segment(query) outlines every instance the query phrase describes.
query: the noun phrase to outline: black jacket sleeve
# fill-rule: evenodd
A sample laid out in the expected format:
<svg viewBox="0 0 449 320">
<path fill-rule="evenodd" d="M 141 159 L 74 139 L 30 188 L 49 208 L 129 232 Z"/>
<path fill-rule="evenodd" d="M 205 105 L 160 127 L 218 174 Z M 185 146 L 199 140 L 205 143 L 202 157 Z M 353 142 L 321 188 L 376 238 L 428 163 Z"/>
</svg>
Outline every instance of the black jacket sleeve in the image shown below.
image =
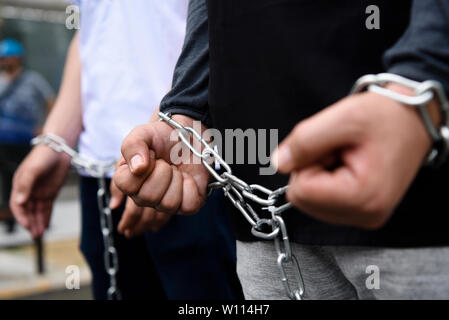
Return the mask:
<svg viewBox="0 0 449 320">
<path fill-rule="evenodd" d="M 208 20 L 206 0 L 190 0 L 189 4 L 186 34 L 182 52 L 175 68 L 172 84 L 172 88 L 166 96 L 161 100 L 160 111 L 173 114 L 182 114 L 201 121 L 205 124 L 210 127 L 211 123 L 208 108 L 209 57 Z"/>
<path fill-rule="evenodd" d="M 399 41 L 389 50 L 385 53 L 384 62 L 387 68 L 388 72 L 398 74 L 417 81 L 434 80 L 440 81 L 449 94 L 449 1 L 445 0 L 414 0 L 412 9 L 411 20 L 408 29 Z"/>
</svg>

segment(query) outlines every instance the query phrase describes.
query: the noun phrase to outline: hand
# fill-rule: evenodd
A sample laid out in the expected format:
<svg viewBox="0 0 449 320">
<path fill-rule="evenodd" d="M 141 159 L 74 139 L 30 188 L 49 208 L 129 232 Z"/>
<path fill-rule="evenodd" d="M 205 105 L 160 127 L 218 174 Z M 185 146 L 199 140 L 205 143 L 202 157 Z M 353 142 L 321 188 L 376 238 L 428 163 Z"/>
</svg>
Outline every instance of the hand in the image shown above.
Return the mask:
<svg viewBox="0 0 449 320">
<path fill-rule="evenodd" d="M 64 181 L 70 167 L 70 159 L 66 156 L 58 153 L 45 146 L 39 146 L 34 148 L 21 164 L 15 174 L 13 181 L 13 186 L 10 201 L 10 207 L 17 221 L 24 227 L 29 230 L 33 238 L 40 238 L 48 227 L 54 201 Z"/>
<path fill-rule="evenodd" d="M 143 208 L 136 205 L 131 198 L 128 197 L 123 214 L 118 226 L 118 231 L 123 234 L 128 238 L 139 235 L 150 230 L 156 232 L 166 224 L 170 219 L 172 215 L 156 211 L 154 208 Z M 112 181 L 110 187 L 111 196 L 110 207 L 112 211 L 118 208 L 124 200 L 125 196 L 116 186 Z"/>
<path fill-rule="evenodd" d="M 169 140 L 173 129 L 167 123 L 153 120 L 149 124 L 138 127 L 129 134 L 122 144 L 123 159 L 119 163 L 113 181 L 122 192 L 130 197 L 140 207 L 151 207 L 162 213 L 174 214 L 175 213 L 188 215 L 196 213 L 204 203 L 206 197 L 209 174 L 201 163 L 193 163 L 193 156 L 189 153 L 189 163 L 182 163 L 176 164 L 176 159 L 171 159 L 171 153 L 174 146 L 182 142 Z M 179 115 L 172 118 L 184 125 L 192 125 L 193 119 Z"/>
<path fill-rule="evenodd" d="M 415 109 L 400 104 L 388 98 L 368 92 L 346 98 L 312 117 L 298 124 L 289 136 L 282 142 L 273 158 L 281 173 L 291 173 L 287 198 L 294 205 L 314 217 L 330 223 L 348 225 L 370 229 L 379 228 L 386 223 L 401 200 L 418 172 L 431 145 L 431 140 L 418 113 Z"/>
</svg>

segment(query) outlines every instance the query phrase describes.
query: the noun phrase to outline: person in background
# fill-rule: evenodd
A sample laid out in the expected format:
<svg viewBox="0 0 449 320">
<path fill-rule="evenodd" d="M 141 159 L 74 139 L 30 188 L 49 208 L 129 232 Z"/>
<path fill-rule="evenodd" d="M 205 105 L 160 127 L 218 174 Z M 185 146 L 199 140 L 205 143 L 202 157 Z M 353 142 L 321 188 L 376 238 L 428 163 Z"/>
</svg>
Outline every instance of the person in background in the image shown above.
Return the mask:
<svg viewBox="0 0 449 320">
<path fill-rule="evenodd" d="M 188 0 L 170 0 L 158 1 L 136 0 L 131 3 L 119 0 L 103 1 L 90 1 L 82 0 L 75 3 L 81 8 L 81 29 L 73 39 L 68 55 L 62 84 L 56 104 L 44 126 L 43 134 L 51 133 L 63 137 L 72 148 L 78 144 L 80 155 L 99 161 L 109 162 L 119 158 L 121 141 L 133 127 L 147 121 L 170 86 L 171 76 L 184 39 Z M 113 210 L 114 230 L 114 242 L 118 253 L 119 267 L 117 282 L 123 299 L 235 299 L 243 297 L 236 273 L 235 241 L 229 230 L 219 196 L 209 200 L 204 208 L 195 216 L 190 217 L 161 213 L 149 208 L 137 207 L 131 199 L 124 204 L 121 196 L 111 198 L 110 206 Z M 18 221 L 27 228 L 35 238 L 42 236 L 48 224 L 54 199 L 62 185 L 70 165 L 68 157 L 55 152 L 47 146 L 41 145 L 34 148 L 15 175 L 11 206 Z M 98 181 L 81 172 L 80 189 L 82 212 L 81 249 L 92 271 L 94 299 L 106 299 L 109 281 L 104 265 L 104 251 L 97 200 Z"/>
<path fill-rule="evenodd" d="M 48 112 L 53 105 L 54 97 L 54 91 L 47 81 L 37 72 L 23 69 L 24 49 L 19 41 L 12 39 L 4 39 L 0 44 L 0 65 L 1 69 L 0 78 L 0 169 L 2 192 L 0 218 L 4 218 L 9 232 L 13 232 L 15 223 L 8 205 L 14 171 L 30 150 L 29 144 L 31 139 L 38 134 Z"/>
</svg>

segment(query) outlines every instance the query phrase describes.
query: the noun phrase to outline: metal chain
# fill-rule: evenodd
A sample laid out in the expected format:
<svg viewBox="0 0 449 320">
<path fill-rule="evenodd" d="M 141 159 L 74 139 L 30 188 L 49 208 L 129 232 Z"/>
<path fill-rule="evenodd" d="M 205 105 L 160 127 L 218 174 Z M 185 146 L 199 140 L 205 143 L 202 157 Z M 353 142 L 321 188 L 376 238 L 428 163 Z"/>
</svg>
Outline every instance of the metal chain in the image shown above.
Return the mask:
<svg viewBox="0 0 449 320">
<path fill-rule="evenodd" d="M 209 184 L 209 191 L 211 192 L 216 189 L 222 189 L 225 195 L 231 202 L 242 214 L 251 225 L 251 233 L 256 237 L 265 240 L 273 240 L 277 254 L 277 263 L 280 273 L 282 283 L 288 297 L 293 300 L 302 300 L 305 288 L 297 258 L 292 252 L 286 226 L 281 216 L 282 212 L 292 207 L 289 202 L 279 206 L 275 206 L 285 194 L 288 186 L 283 187 L 274 191 L 257 184 L 249 184 L 232 174 L 232 169 L 209 143 L 202 138 L 201 134 L 190 127 L 186 127 L 172 119 L 170 114 L 160 113 L 159 114 L 160 120 L 166 122 L 172 127 L 177 130 L 179 137 L 184 144 L 195 156 L 199 158 L 204 166 L 216 181 Z M 268 211 L 271 215 L 269 218 L 262 218 L 251 206 L 251 202 L 259 205 L 262 210 Z M 196 150 L 190 141 L 190 137 L 195 137 L 201 144 L 204 150 L 200 151 Z M 221 174 L 210 164 L 215 161 L 225 171 Z M 293 288 L 293 280 L 288 278 L 287 270 L 293 270 L 296 286 Z"/>
<path fill-rule="evenodd" d="M 116 276 L 119 269 L 118 255 L 114 244 L 112 214 L 109 205 L 109 195 L 107 191 L 106 178 L 106 174 L 114 169 L 116 162 L 100 162 L 82 156 L 73 149 L 68 146 L 66 142 L 62 138 L 52 134 L 46 134 L 34 138 L 31 142 L 32 146 L 41 145 L 46 145 L 58 153 L 66 153 L 71 159 L 72 165 L 76 168 L 84 171 L 92 177 L 97 178 L 99 182 L 99 187 L 97 193 L 97 199 L 100 216 L 101 229 L 104 245 L 104 261 L 105 269 L 109 277 L 110 283 L 107 294 L 109 300 L 121 300 L 120 290 L 118 289 Z"/>
<path fill-rule="evenodd" d="M 442 85 L 438 81 L 430 80 L 422 82 L 417 82 L 395 74 L 385 73 L 374 75 L 366 75 L 358 79 L 352 89 L 350 94 L 355 94 L 367 90 L 382 95 L 400 103 L 417 108 L 419 111 L 423 122 L 434 144 L 427 158 L 427 164 L 434 165 L 440 165 L 446 160 L 449 153 L 449 101 Z M 440 127 L 436 128 L 427 109 L 428 104 L 434 99 L 438 100 L 440 112 L 442 119 Z M 414 95 L 406 95 L 384 88 L 387 83 L 398 84 L 413 90 Z"/>
</svg>

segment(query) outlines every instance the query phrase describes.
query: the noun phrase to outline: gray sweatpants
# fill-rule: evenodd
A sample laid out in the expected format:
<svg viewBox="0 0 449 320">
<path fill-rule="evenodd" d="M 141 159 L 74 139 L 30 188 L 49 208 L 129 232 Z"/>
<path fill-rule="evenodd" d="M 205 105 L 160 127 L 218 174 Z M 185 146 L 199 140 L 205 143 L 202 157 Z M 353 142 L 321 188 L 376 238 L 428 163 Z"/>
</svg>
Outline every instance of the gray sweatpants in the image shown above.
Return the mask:
<svg viewBox="0 0 449 320">
<path fill-rule="evenodd" d="M 361 247 L 327 246 L 308 246 L 292 243 L 292 250 L 299 262 L 305 285 L 305 299 L 449 299 L 449 247 L 400 249 Z M 237 241 L 237 269 L 243 288 L 246 300 L 265 299 L 270 300 L 287 299 L 280 277 L 276 261 L 276 252 L 272 242 L 255 242 L 251 243 Z M 288 269 L 289 278 L 294 279 L 293 273 Z"/>
</svg>

